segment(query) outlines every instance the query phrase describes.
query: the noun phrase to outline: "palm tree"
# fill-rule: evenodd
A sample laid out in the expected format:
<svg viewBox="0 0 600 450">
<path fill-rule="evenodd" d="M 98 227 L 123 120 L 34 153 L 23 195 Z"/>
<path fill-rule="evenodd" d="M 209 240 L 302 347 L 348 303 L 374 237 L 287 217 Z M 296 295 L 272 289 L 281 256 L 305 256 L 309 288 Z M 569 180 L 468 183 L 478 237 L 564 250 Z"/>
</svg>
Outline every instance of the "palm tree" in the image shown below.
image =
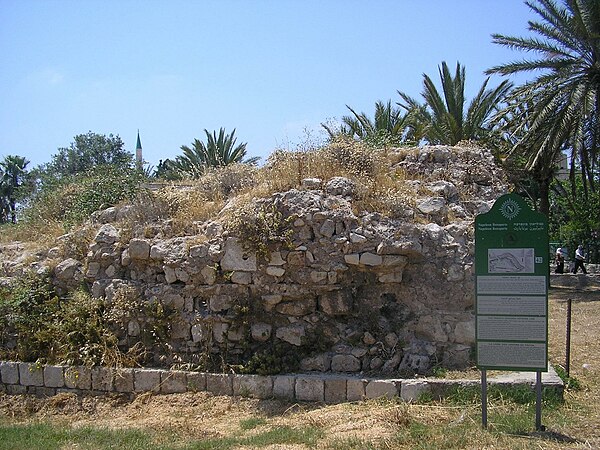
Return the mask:
<svg viewBox="0 0 600 450">
<path fill-rule="evenodd" d="M 205 143 L 197 139 L 194 140 L 191 147 L 184 145 L 180 147 L 184 154 L 176 157 L 175 160 L 167 160 L 162 163 L 163 169 L 167 172 L 176 173 L 179 177 L 194 178 L 198 178 L 205 172 L 207 168 L 213 168 L 225 166 L 236 163 L 256 164 L 260 157 L 254 157 L 245 159 L 247 142 L 236 145 L 237 138 L 234 137 L 235 129 L 229 134 L 226 134 L 224 129 L 220 128 L 218 136 L 215 130 L 212 134 L 205 129 L 204 131 L 207 137 L 207 142 Z"/>
<path fill-rule="evenodd" d="M 9 216 L 12 223 L 16 223 L 16 214 L 17 190 L 23 183 L 26 172 L 25 168 L 30 162 L 25 158 L 20 156 L 8 155 L 0 163 L 0 192 L 3 199 L 2 204 L 3 214 L 2 212 L 3 221 L 8 221 Z"/>
<path fill-rule="evenodd" d="M 572 164 L 572 182 L 575 182 L 575 163 L 579 162 L 586 189 L 597 190 L 597 183 L 599 137 L 598 119 L 600 115 L 600 2 L 596 0 L 563 0 L 562 7 L 553 0 L 526 1 L 530 9 L 540 17 L 540 21 L 529 21 L 529 29 L 537 36 L 527 37 L 516 37 L 494 34 L 492 42 L 509 48 L 535 54 L 535 58 L 529 58 L 492 67 L 486 72 L 507 75 L 531 72 L 540 72 L 537 76 L 514 89 L 511 97 L 515 99 L 527 99 L 532 105 L 527 129 L 519 143 L 522 151 L 526 157 L 528 170 L 546 177 L 544 191 L 540 194 L 545 198 L 540 209 L 543 213 L 548 213 L 548 193 L 553 164 L 562 150 L 570 151 Z"/>
<path fill-rule="evenodd" d="M 423 73 L 423 89 L 422 96 L 426 103 L 422 104 L 413 98 L 402 92 L 397 91 L 404 103 L 399 103 L 416 121 L 421 123 L 423 137 L 430 144 L 439 144 L 454 145 L 464 140 L 481 140 L 490 139 L 492 135 L 492 127 L 490 120 L 492 114 L 498 107 L 512 87 L 511 82 L 505 81 L 494 89 L 487 89 L 489 78 L 485 80 L 476 96 L 470 103 L 465 112 L 466 102 L 464 93 L 465 89 L 465 68 L 457 62 L 455 76 L 451 75 L 446 62 L 442 62 L 439 72 L 443 93 L 441 95 L 431 78 Z"/>
<path fill-rule="evenodd" d="M 342 123 L 339 130 L 335 131 L 326 124 L 321 124 L 324 129 L 328 132 L 330 138 L 334 138 L 338 135 L 348 136 L 358 140 L 376 143 L 388 143 L 397 144 L 409 140 L 414 140 L 414 133 L 411 132 L 411 125 L 408 115 L 403 115 L 401 109 L 393 106 L 391 100 L 384 104 L 381 100 L 375 103 L 375 110 L 373 121 L 364 112 L 358 113 L 352 108 L 346 104 L 346 106 L 352 115 L 347 115 L 342 117 Z"/>
</svg>

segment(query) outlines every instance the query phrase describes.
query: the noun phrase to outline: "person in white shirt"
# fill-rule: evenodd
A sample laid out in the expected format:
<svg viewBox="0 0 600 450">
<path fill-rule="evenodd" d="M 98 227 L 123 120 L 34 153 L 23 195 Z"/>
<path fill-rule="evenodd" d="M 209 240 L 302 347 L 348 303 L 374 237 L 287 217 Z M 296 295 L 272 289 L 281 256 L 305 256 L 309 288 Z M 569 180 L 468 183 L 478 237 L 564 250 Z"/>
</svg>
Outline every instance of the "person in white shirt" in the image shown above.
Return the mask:
<svg viewBox="0 0 600 450">
<path fill-rule="evenodd" d="M 564 273 L 564 267 L 565 259 L 563 254 L 563 250 L 560 246 L 556 249 L 555 260 L 556 265 L 555 272 L 555 273 L 560 274 Z"/>
<path fill-rule="evenodd" d="M 583 273 L 587 274 L 584 264 L 585 257 L 582 244 L 580 244 L 577 248 L 576 252 L 575 253 L 575 264 L 573 269 L 573 273 L 575 274 L 577 273 L 579 268 L 581 268 Z"/>
</svg>

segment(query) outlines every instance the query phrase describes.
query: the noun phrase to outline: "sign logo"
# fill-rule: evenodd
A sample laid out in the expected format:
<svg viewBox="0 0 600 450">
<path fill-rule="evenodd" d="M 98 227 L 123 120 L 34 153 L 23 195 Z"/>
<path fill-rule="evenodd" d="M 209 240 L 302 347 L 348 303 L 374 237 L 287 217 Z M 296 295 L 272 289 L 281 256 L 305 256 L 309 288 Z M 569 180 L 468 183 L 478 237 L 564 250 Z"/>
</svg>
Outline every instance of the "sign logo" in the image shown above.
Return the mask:
<svg viewBox="0 0 600 450">
<path fill-rule="evenodd" d="M 512 199 L 508 199 L 501 205 L 500 210 L 501 214 L 507 219 L 510 220 L 514 219 L 519 213 L 521 209 L 519 205 Z"/>
</svg>

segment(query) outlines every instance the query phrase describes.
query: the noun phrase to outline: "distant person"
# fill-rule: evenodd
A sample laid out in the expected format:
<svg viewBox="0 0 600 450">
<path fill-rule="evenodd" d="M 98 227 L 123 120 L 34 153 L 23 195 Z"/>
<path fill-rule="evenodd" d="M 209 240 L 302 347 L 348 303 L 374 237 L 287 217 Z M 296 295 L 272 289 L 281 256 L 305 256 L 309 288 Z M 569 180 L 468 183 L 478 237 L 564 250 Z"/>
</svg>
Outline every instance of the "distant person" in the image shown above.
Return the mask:
<svg viewBox="0 0 600 450">
<path fill-rule="evenodd" d="M 580 244 L 577 248 L 576 252 L 575 253 L 575 262 L 573 270 L 574 275 L 575 274 L 577 273 L 579 268 L 581 267 L 583 274 L 587 274 L 584 264 L 585 257 L 582 244 Z"/>
<path fill-rule="evenodd" d="M 559 274 L 563 274 L 564 272 L 565 257 L 564 256 L 562 247 L 558 247 L 556 251 L 555 258 L 556 267 L 555 269 L 555 273 Z"/>
</svg>

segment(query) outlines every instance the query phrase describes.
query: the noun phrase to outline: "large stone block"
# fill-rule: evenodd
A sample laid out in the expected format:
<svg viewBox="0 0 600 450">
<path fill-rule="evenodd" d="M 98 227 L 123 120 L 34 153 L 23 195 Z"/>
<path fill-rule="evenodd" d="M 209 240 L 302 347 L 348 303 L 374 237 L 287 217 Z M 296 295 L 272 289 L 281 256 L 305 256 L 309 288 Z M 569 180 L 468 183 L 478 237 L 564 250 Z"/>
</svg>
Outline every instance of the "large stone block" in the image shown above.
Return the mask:
<svg viewBox="0 0 600 450">
<path fill-rule="evenodd" d="M 368 252 L 367 252 L 360 254 L 360 264 L 370 266 L 378 266 L 382 264 L 383 263 L 383 259 L 380 255 Z"/>
<path fill-rule="evenodd" d="M 94 239 L 95 242 L 99 244 L 106 244 L 110 245 L 118 241 L 120 235 L 118 230 L 114 226 L 110 224 L 105 224 L 101 226 Z"/>
<path fill-rule="evenodd" d="M 325 188 L 326 192 L 332 195 L 349 196 L 353 196 L 357 189 L 357 183 L 345 177 L 333 177 L 326 183 Z"/>
<path fill-rule="evenodd" d="M 443 215 L 447 212 L 446 201 L 443 197 L 433 197 L 420 201 L 422 202 L 417 203 L 417 209 L 423 214 L 435 216 L 439 215 Z"/>
<path fill-rule="evenodd" d="M 366 394 L 365 393 L 365 387 L 368 381 L 361 379 L 355 379 L 349 378 L 346 383 L 347 399 L 349 401 L 359 401 L 364 399 Z"/>
<path fill-rule="evenodd" d="M 326 353 L 316 355 L 312 356 L 302 359 L 300 363 L 300 367 L 302 371 L 314 371 L 325 372 L 329 370 L 331 366 L 331 356 Z"/>
<path fill-rule="evenodd" d="M 150 259 L 161 261 L 165 259 L 169 252 L 169 243 L 165 241 L 161 241 L 156 244 L 151 246 L 150 253 Z"/>
<path fill-rule="evenodd" d="M 57 265 L 54 270 L 55 277 L 58 279 L 66 282 L 77 281 L 81 280 L 82 276 L 81 267 L 82 267 L 82 263 L 72 258 L 68 258 Z"/>
<path fill-rule="evenodd" d="M 187 372 L 186 376 L 187 384 L 187 391 L 206 391 L 206 374 L 198 372 Z"/>
<path fill-rule="evenodd" d="M 46 387 L 59 388 L 65 386 L 64 373 L 64 368 L 60 366 L 47 366 L 43 368 L 44 372 L 44 384 Z"/>
<path fill-rule="evenodd" d="M 9 384 L 19 384 L 19 370 L 18 363 L 14 362 L 0 361 L 0 375 L 2 383 Z"/>
<path fill-rule="evenodd" d="M 214 267 L 209 266 L 205 266 L 200 272 L 204 280 L 205 284 L 212 285 L 215 283 L 216 279 L 216 271 Z"/>
<path fill-rule="evenodd" d="M 233 272 L 231 276 L 231 282 L 235 284 L 247 285 L 251 284 L 252 280 L 252 274 L 249 272 Z"/>
<path fill-rule="evenodd" d="M 325 378 L 324 383 L 324 398 L 325 402 L 333 404 L 345 402 L 347 399 L 347 395 L 346 390 L 347 386 L 347 382 L 345 378 Z"/>
<path fill-rule="evenodd" d="M 147 240 L 143 239 L 137 239 L 133 238 L 135 239 L 131 239 L 129 246 L 129 254 L 130 258 L 140 260 L 145 260 L 149 259 L 150 255 L 150 248 L 151 248 L 150 244 Z"/>
<path fill-rule="evenodd" d="M 134 391 L 134 369 L 119 368 L 114 370 L 114 388 L 115 392 L 130 393 Z"/>
<path fill-rule="evenodd" d="M 135 392 L 153 392 L 158 393 L 160 389 L 161 375 L 162 371 L 158 370 L 146 369 L 134 369 L 134 388 Z"/>
<path fill-rule="evenodd" d="M 475 343 L 475 320 L 469 320 L 471 321 L 459 322 L 457 323 L 454 330 L 454 341 L 461 344 L 470 345 Z"/>
<path fill-rule="evenodd" d="M 284 341 L 296 346 L 300 346 L 302 343 L 302 339 L 305 335 L 305 331 L 304 327 L 300 324 L 296 324 L 286 327 L 281 327 L 276 330 L 276 337 Z"/>
<path fill-rule="evenodd" d="M 221 260 L 221 267 L 223 271 L 246 271 L 253 272 L 257 270 L 256 256 L 255 253 L 245 250 L 237 238 L 229 237 L 225 243 L 224 254 Z"/>
<path fill-rule="evenodd" d="M 209 306 L 211 311 L 215 312 L 219 312 L 224 311 L 231 308 L 234 304 L 234 299 L 229 295 L 214 295 L 209 300 Z"/>
<path fill-rule="evenodd" d="M 298 376 L 296 380 L 295 389 L 296 399 L 303 401 L 315 401 L 324 402 L 324 380 L 317 377 L 310 377 Z"/>
<path fill-rule="evenodd" d="M 92 377 L 91 373 L 92 369 L 88 367 L 80 366 L 70 367 L 66 368 L 64 373 L 65 383 L 65 387 L 70 389 L 91 390 L 92 388 Z"/>
<path fill-rule="evenodd" d="M 102 391 L 109 392 L 113 390 L 113 373 L 111 368 L 105 367 L 95 367 L 91 369 L 92 385 L 92 389 L 96 391 Z"/>
<path fill-rule="evenodd" d="M 187 391 L 187 379 L 186 372 L 182 371 L 170 370 L 172 371 L 165 371 L 161 373 L 161 383 L 160 392 L 164 394 L 181 393 Z"/>
<path fill-rule="evenodd" d="M 352 355 L 341 354 L 333 356 L 331 363 L 331 370 L 334 372 L 355 372 L 360 371 L 361 367 L 361 363 L 359 359 Z"/>
<path fill-rule="evenodd" d="M 398 395 L 398 389 L 395 382 L 390 380 L 370 380 L 367 385 L 365 389 L 365 396 L 367 399 L 371 399 L 383 397 L 392 398 Z"/>
<path fill-rule="evenodd" d="M 355 253 L 353 254 L 348 254 L 344 255 L 344 259 L 347 264 L 354 265 L 359 265 L 360 263 L 360 254 Z"/>
<path fill-rule="evenodd" d="M 267 342 L 271 336 L 272 330 L 272 325 L 265 323 L 258 322 L 252 325 L 251 328 L 251 335 L 253 340 L 261 342 Z"/>
<path fill-rule="evenodd" d="M 43 377 L 43 370 L 39 367 L 34 364 L 26 363 L 19 363 L 19 374 L 20 384 L 24 386 L 44 386 Z"/>
<path fill-rule="evenodd" d="M 244 397 L 248 397 L 262 399 L 267 399 L 273 397 L 273 378 L 269 376 L 249 375 L 236 375 L 233 380 L 233 389 L 234 395 L 238 395 Z"/>
<path fill-rule="evenodd" d="M 273 397 L 289 400 L 295 400 L 295 387 L 296 377 L 289 375 L 278 375 L 274 377 L 273 384 Z"/>
<path fill-rule="evenodd" d="M 304 266 L 306 262 L 306 260 L 305 262 L 306 256 L 304 251 L 293 251 L 288 254 L 287 259 L 287 263 L 292 266 Z"/>
<path fill-rule="evenodd" d="M 403 401 L 410 402 L 414 402 L 418 401 L 423 394 L 431 392 L 430 384 L 426 381 L 420 380 L 407 379 L 409 380 L 402 380 L 400 388 L 400 396 Z"/>
<path fill-rule="evenodd" d="M 279 313 L 284 315 L 295 316 L 303 316 L 315 312 L 316 308 L 316 299 L 310 295 L 307 295 L 306 297 L 290 299 L 282 302 L 276 305 L 275 310 Z"/>
<path fill-rule="evenodd" d="M 335 232 L 335 223 L 334 221 L 330 219 L 326 219 L 322 225 L 319 230 L 320 234 L 324 236 L 329 238 L 333 236 Z"/>
<path fill-rule="evenodd" d="M 425 315 L 420 317 L 415 327 L 415 332 L 417 336 L 427 341 L 440 342 L 448 342 L 448 336 L 445 332 L 439 317 L 431 315 Z"/>
<path fill-rule="evenodd" d="M 206 374 L 206 390 L 216 395 L 226 395 L 233 396 L 233 379 L 232 375 L 226 374 L 212 374 L 208 373 L 210 374 Z"/>
<path fill-rule="evenodd" d="M 271 276 L 276 277 L 281 277 L 285 274 L 286 270 L 281 267 L 277 266 L 268 266 L 266 269 L 266 273 Z"/>
<path fill-rule="evenodd" d="M 330 316 L 342 316 L 347 315 L 352 311 L 353 301 L 351 293 L 344 291 L 336 291 L 325 293 L 319 297 L 319 308 L 326 314 Z"/>
</svg>

